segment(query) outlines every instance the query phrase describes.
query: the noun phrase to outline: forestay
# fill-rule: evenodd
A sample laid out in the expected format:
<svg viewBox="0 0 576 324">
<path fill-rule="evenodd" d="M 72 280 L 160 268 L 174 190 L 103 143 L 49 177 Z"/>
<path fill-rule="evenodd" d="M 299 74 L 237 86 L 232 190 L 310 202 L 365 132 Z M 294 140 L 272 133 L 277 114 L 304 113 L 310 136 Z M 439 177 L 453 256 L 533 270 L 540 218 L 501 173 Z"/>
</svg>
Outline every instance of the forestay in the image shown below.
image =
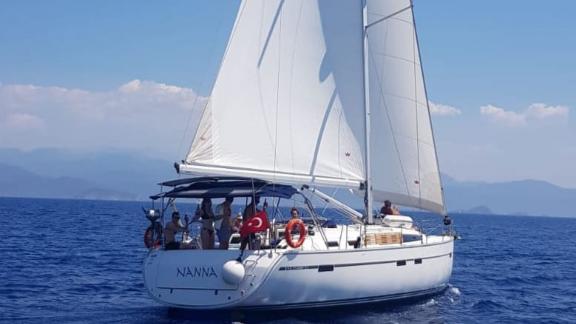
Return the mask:
<svg viewBox="0 0 576 324">
<path fill-rule="evenodd" d="M 440 213 L 444 212 L 443 198 L 427 98 L 420 61 L 418 45 L 410 0 L 391 1 L 367 0 L 367 37 L 368 45 L 367 58 L 369 78 L 369 101 L 371 113 L 371 159 L 372 183 L 374 200 L 381 201 L 388 199 L 398 204 L 426 209 Z"/>
<path fill-rule="evenodd" d="M 255 177 L 268 180 L 288 183 L 325 185 L 358 188 L 365 178 L 363 162 L 364 140 L 362 41 L 362 7 L 360 1 L 320 1 L 296 0 L 287 1 L 251 0 L 242 2 L 216 82 L 185 163 L 180 166 L 181 172 Z"/>
</svg>

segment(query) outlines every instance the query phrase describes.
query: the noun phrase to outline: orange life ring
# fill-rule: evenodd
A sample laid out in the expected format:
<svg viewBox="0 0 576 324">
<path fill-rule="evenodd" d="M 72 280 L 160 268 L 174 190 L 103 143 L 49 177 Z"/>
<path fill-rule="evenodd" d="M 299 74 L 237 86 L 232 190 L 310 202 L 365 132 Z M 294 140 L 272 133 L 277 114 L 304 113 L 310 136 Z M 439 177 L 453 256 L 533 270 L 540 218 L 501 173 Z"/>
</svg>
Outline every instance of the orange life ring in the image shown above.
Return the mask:
<svg viewBox="0 0 576 324">
<path fill-rule="evenodd" d="M 293 248 L 297 248 L 301 246 L 303 243 L 306 237 L 307 232 L 304 223 L 299 219 L 293 219 L 288 222 L 288 223 L 285 229 L 285 234 L 284 232 L 285 239 L 288 245 Z M 298 240 L 297 242 L 293 242 L 292 237 L 292 233 L 291 233 L 295 226 L 298 226 L 299 231 L 300 235 Z"/>
<path fill-rule="evenodd" d="M 161 228 L 158 232 L 158 227 L 153 227 L 151 224 L 146 230 L 144 234 L 144 243 L 147 249 L 148 248 L 157 248 L 161 246 Z"/>
</svg>

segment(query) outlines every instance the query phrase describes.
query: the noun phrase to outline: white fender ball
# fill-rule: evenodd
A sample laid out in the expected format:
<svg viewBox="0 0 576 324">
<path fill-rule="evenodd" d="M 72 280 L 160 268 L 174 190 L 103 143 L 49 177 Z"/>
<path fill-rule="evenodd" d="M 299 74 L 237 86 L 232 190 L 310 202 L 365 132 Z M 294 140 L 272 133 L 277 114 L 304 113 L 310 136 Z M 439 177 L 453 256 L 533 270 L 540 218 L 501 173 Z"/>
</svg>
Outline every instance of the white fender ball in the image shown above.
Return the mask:
<svg viewBox="0 0 576 324">
<path fill-rule="evenodd" d="M 245 269 L 242 263 L 235 260 L 231 260 L 226 262 L 223 266 L 222 271 L 222 277 L 225 282 L 232 285 L 236 285 L 240 283 L 244 279 L 245 273 Z"/>
</svg>

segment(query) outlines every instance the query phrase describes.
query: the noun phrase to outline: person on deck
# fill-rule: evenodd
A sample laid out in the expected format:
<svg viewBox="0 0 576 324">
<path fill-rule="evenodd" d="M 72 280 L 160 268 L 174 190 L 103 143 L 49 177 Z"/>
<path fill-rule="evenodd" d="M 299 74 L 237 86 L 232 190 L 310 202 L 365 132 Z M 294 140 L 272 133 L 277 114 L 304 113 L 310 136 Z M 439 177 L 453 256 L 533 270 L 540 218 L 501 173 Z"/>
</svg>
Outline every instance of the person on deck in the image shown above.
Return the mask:
<svg viewBox="0 0 576 324">
<path fill-rule="evenodd" d="M 217 218 L 221 219 L 219 228 L 216 229 L 220 244 L 219 247 L 221 249 L 228 249 L 230 236 L 231 236 L 232 232 L 233 225 L 231 215 L 231 205 L 233 201 L 233 197 L 227 197 L 223 203 L 219 204 L 216 208 L 216 212 Z"/>
<path fill-rule="evenodd" d="M 291 210 L 291 219 L 298 219 L 300 218 L 298 209 L 295 207 L 294 206 Z"/>
<path fill-rule="evenodd" d="M 232 233 L 237 233 L 239 232 L 241 227 L 242 227 L 243 221 L 242 213 L 238 212 L 238 213 L 233 223 Z"/>
<path fill-rule="evenodd" d="M 260 211 L 257 207 L 260 201 L 260 197 L 256 196 L 256 197 L 252 199 L 251 203 L 245 208 L 243 215 L 243 225 L 247 223 L 253 216 L 260 212 Z M 243 235 L 240 246 L 240 250 L 243 252 L 248 245 L 251 250 L 254 246 L 253 242 L 256 238 L 256 236 L 253 232 L 248 235 L 244 236 Z M 266 211 L 267 205 L 266 201 L 263 206 L 264 213 Z"/>
<path fill-rule="evenodd" d="M 256 198 L 252 198 L 251 202 L 245 208 L 242 217 L 243 222 L 244 222 L 255 214 L 259 211 L 257 207 L 260 201 L 260 197 L 254 197 Z"/>
<path fill-rule="evenodd" d="M 211 199 L 207 198 L 203 198 L 201 205 L 196 211 L 196 216 L 195 214 L 194 220 L 201 219 L 202 223 L 201 235 L 202 247 L 204 249 L 213 249 L 214 247 L 215 234 L 214 221 L 215 217 L 212 208 L 212 204 Z"/>
<path fill-rule="evenodd" d="M 295 207 L 294 206 L 291 210 L 291 220 L 296 219 L 300 219 L 299 210 Z M 291 234 L 301 234 L 297 226 L 292 228 Z"/>
<path fill-rule="evenodd" d="M 172 214 L 172 220 L 166 225 L 164 230 L 165 240 L 165 246 L 166 250 L 175 250 L 180 248 L 180 244 L 176 240 L 176 235 L 178 232 L 182 232 L 187 230 L 189 223 L 188 215 L 184 217 L 186 222 L 185 226 L 182 226 L 180 222 L 180 215 L 178 211 L 174 211 Z"/>
<path fill-rule="evenodd" d="M 400 213 L 399 209 L 395 206 L 392 205 L 391 201 L 387 200 L 384 202 L 384 206 L 382 208 L 381 207 L 380 214 L 387 215 L 400 215 Z"/>
</svg>

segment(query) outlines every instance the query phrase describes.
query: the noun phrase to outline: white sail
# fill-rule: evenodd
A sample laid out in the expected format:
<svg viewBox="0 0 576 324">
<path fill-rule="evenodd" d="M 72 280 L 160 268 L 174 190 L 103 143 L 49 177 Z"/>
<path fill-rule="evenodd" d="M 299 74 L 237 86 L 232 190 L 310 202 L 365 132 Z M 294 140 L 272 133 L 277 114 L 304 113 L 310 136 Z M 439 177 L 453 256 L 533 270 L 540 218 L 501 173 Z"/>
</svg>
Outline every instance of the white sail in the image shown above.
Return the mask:
<svg viewBox="0 0 576 324">
<path fill-rule="evenodd" d="M 375 0 L 367 0 L 367 31 L 368 50 L 366 55 L 369 75 L 369 96 L 371 128 L 371 167 L 373 196 L 375 201 L 382 201 L 388 199 L 397 204 L 420 208 L 440 213 L 444 212 L 443 197 L 429 112 L 428 104 L 420 61 L 412 9 L 410 0 L 389 1 Z"/>
<path fill-rule="evenodd" d="M 363 1 L 251 0 L 242 2 L 216 82 L 185 163 L 180 165 L 180 171 L 206 175 L 231 175 L 253 177 L 287 183 L 358 187 L 366 180 L 365 161 L 364 68 L 366 63 L 368 103 L 370 107 L 370 163 L 373 200 L 381 202 L 387 199 L 399 204 L 442 213 L 444 209 L 440 178 L 410 0 L 387 1 L 365 0 L 366 22 L 362 17 Z M 366 25 L 367 45 L 364 53 L 362 30 Z"/>
<path fill-rule="evenodd" d="M 357 187 L 365 180 L 364 159 L 364 115 L 362 15 L 362 1 L 252 0 L 242 2 L 216 82 L 185 163 L 180 165 L 180 171 L 201 174 L 247 176 L 292 183 L 311 183 L 321 185 Z"/>
</svg>

